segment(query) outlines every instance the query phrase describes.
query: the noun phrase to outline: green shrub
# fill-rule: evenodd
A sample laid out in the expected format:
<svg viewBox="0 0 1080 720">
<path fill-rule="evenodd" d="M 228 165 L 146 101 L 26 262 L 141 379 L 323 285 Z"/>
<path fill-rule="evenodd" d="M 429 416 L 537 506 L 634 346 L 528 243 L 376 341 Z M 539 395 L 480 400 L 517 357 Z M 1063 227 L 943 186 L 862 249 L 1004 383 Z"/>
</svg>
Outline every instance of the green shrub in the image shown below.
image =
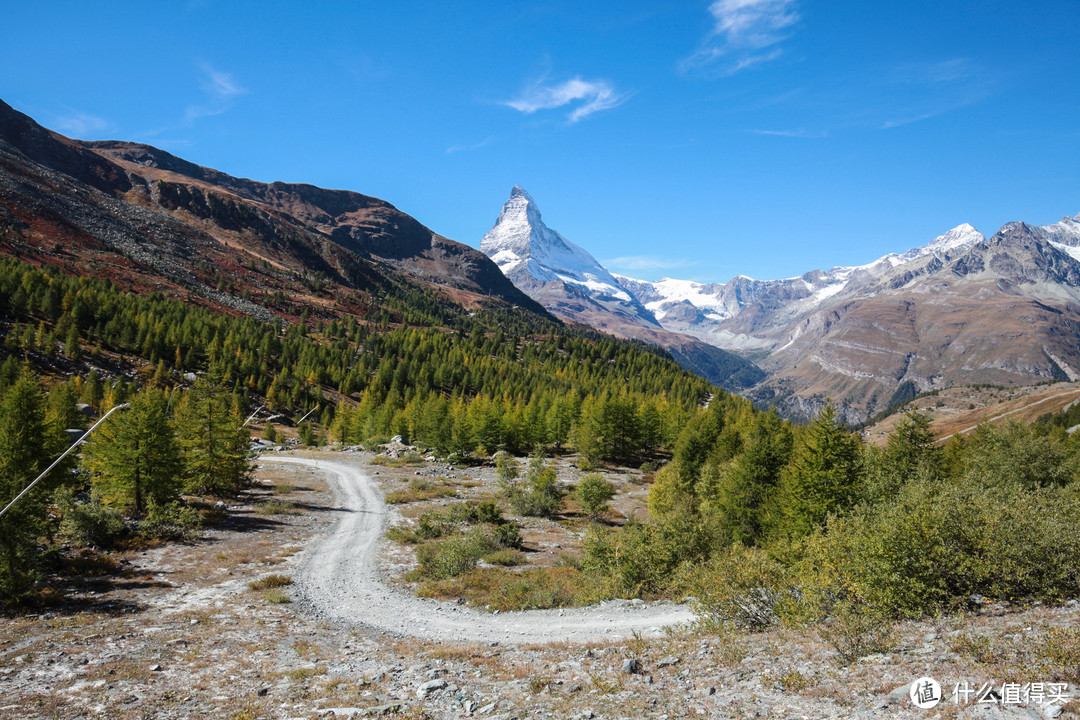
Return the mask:
<svg viewBox="0 0 1080 720">
<path fill-rule="evenodd" d="M 496 549 L 496 545 L 481 528 L 475 528 L 466 534 L 454 536 L 438 541 L 429 542 L 419 546 L 416 552 L 419 576 L 432 579 L 441 579 L 454 577 L 473 569 L 484 555 Z"/>
<path fill-rule="evenodd" d="M 476 519 L 480 522 L 489 523 L 495 525 L 503 524 L 505 521 L 496 503 L 492 501 L 483 501 L 476 506 Z"/>
<path fill-rule="evenodd" d="M 971 477 L 945 483 L 921 478 L 905 484 L 896 498 L 831 521 L 826 531 L 809 537 L 797 571 L 801 588 L 823 617 L 830 614 L 830 597 L 862 603 L 888 615 L 914 617 L 956 606 L 973 594 L 1010 600 L 1055 600 L 1080 593 L 1080 497 L 1056 487 L 1026 489 L 1017 482 L 996 485 L 992 490 Z"/>
<path fill-rule="evenodd" d="M 95 496 L 90 501 L 81 503 L 76 501 L 69 492 L 58 499 L 63 515 L 59 530 L 62 537 L 73 544 L 79 546 L 109 547 L 127 531 L 123 517 L 116 510 L 101 504 L 100 499 Z"/>
<path fill-rule="evenodd" d="M 549 517 L 561 511 L 565 489 L 558 480 L 555 467 L 547 463 L 541 457 L 532 457 L 529 462 L 526 481 L 522 483 L 512 481 L 504 484 L 504 490 L 514 511 L 520 515 L 540 517 Z"/>
<path fill-rule="evenodd" d="M 607 512 L 609 502 L 616 494 L 615 487 L 599 473 L 589 473 L 583 477 L 575 489 L 574 494 L 575 498 L 589 516 L 595 519 Z"/>
<path fill-rule="evenodd" d="M 509 567 L 521 565 L 526 561 L 521 551 L 503 548 L 484 555 L 482 559 L 486 562 L 495 565 Z"/>
<path fill-rule="evenodd" d="M 698 627 L 710 631 L 721 631 L 731 628 L 753 631 L 761 630 L 776 623 L 794 599 L 794 590 L 788 569 L 760 548 L 748 548 L 736 545 L 713 557 L 705 566 L 691 569 L 694 577 L 689 584 L 689 590 L 698 600 L 695 607 Z"/>
<path fill-rule="evenodd" d="M 582 568 L 588 573 L 604 579 L 618 596 L 629 597 L 659 594 L 669 590 L 677 570 L 685 563 L 691 566 L 705 558 L 711 541 L 706 530 L 695 518 L 674 516 L 650 525 L 645 525 L 632 520 L 618 530 L 610 530 L 593 524 L 583 539 Z"/>
<path fill-rule="evenodd" d="M 895 645 L 896 636 L 894 623 L 886 611 L 856 602 L 845 601 L 834 604 L 830 617 L 821 624 L 819 631 L 821 637 L 837 651 L 843 664 L 850 664 L 863 657 L 871 654 L 889 652 Z"/>
<path fill-rule="evenodd" d="M 491 533 L 492 540 L 498 545 L 505 548 L 516 549 L 521 549 L 523 542 L 519 532 L 520 526 L 514 522 L 505 522 L 493 527 Z"/>
<path fill-rule="evenodd" d="M 145 519 L 139 523 L 138 527 L 140 534 L 152 538 L 170 540 L 186 541 L 192 539 L 203 526 L 203 521 L 198 511 L 181 503 L 173 503 L 166 505 L 152 505 Z"/>
<path fill-rule="evenodd" d="M 254 513 L 262 515 L 272 515 L 293 514 L 297 512 L 295 505 L 290 501 L 276 500 L 269 500 L 259 503 L 254 506 Z"/>
</svg>

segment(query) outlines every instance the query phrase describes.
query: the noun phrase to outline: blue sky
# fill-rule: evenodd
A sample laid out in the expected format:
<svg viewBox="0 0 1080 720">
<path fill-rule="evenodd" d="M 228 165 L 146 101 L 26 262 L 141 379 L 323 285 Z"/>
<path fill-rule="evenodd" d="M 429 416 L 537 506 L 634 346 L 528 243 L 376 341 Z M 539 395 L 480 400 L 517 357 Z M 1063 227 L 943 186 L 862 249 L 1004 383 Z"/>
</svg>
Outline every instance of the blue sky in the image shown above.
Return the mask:
<svg viewBox="0 0 1080 720">
<path fill-rule="evenodd" d="M 550 225 L 619 272 L 651 280 L 666 276 L 722 282 L 739 273 L 761 278 L 783 277 L 840 264 L 858 264 L 920 244 L 965 221 L 989 235 L 1010 219 L 1046 224 L 1080 211 L 1080 53 L 1076 40 L 1080 9 L 1077 0 L 883 3 L 842 0 L 718 0 L 714 2 L 272 2 L 53 2 L 7 3 L 0 13 L 6 36 L 0 47 L 0 99 L 72 138 L 142 141 L 231 174 L 266 181 L 281 180 L 354 190 L 386 199 L 442 234 L 477 247 L 515 183 L 529 189 Z"/>
</svg>

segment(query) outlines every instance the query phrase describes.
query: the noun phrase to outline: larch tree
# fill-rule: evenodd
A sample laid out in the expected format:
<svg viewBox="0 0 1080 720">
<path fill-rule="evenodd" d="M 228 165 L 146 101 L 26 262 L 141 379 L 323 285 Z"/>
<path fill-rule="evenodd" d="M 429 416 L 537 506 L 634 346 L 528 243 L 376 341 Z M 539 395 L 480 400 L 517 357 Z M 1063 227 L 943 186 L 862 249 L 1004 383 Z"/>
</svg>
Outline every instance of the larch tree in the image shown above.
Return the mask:
<svg viewBox="0 0 1080 720">
<path fill-rule="evenodd" d="M 93 474 L 92 485 L 105 501 L 142 518 L 151 505 L 162 506 L 176 499 L 180 491 L 182 464 L 179 444 L 167 413 L 167 399 L 162 392 L 148 389 L 136 394 L 129 409 L 116 415 L 101 427 L 88 444 L 84 459 L 87 469 Z"/>
</svg>

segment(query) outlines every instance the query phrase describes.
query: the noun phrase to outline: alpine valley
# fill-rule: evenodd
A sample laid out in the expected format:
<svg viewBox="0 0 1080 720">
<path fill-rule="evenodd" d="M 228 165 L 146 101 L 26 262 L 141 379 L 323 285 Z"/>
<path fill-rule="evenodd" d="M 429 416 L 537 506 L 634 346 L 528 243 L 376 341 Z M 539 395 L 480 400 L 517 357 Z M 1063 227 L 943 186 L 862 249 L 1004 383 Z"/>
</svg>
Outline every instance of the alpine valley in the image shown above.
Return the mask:
<svg viewBox="0 0 1080 720">
<path fill-rule="evenodd" d="M 521 187 L 514 188 L 492 230 L 483 237 L 481 248 L 517 286 L 556 315 L 619 335 L 660 343 L 680 357 L 679 348 L 697 348 L 686 337 L 754 360 L 764 373 L 747 370 L 737 376 L 753 386 L 728 385 L 762 405 L 776 405 L 786 417 L 813 417 L 829 399 L 838 403 L 847 422 L 858 423 L 924 392 L 951 386 L 979 384 L 1028 385 L 1051 380 L 1080 380 L 1080 215 L 1044 227 L 1010 222 L 988 239 L 969 224 L 960 225 L 924 245 L 862 265 L 810 271 L 799 277 L 764 281 L 740 275 L 725 283 L 702 283 L 665 278 L 654 283 L 611 274 L 587 252 L 544 225 L 535 202 Z"/>
</svg>

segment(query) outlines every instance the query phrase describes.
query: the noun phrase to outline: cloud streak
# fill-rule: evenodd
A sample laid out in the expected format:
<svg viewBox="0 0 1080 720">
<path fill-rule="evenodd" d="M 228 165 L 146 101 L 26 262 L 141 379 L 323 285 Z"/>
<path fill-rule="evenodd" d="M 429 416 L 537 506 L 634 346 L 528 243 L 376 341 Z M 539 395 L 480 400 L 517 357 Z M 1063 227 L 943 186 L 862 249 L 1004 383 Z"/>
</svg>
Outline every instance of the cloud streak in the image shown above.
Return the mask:
<svg viewBox="0 0 1080 720">
<path fill-rule="evenodd" d="M 494 141 L 494 136 L 490 136 L 479 142 L 471 145 L 455 145 L 447 148 L 445 152 L 449 154 L 460 152 L 464 152 L 475 151 L 488 145 Z"/>
<path fill-rule="evenodd" d="M 604 262 L 605 266 L 634 271 L 643 271 L 671 269 L 685 267 L 691 264 L 688 260 L 664 258 L 654 256 L 640 255 L 638 256 L 624 256 L 611 259 Z"/>
<path fill-rule="evenodd" d="M 90 135 L 101 133 L 109 127 L 110 123 L 103 118 L 79 111 L 70 111 L 68 114 L 54 117 L 50 122 L 50 126 L 65 136 L 85 139 Z"/>
<path fill-rule="evenodd" d="M 235 79 L 232 74 L 218 70 L 206 63 L 202 63 L 201 68 L 203 75 L 200 85 L 206 95 L 205 101 L 195 105 L 191 105 L 186 108 L 184 116 L 184 123 L 189 125 L 199 118 L 220 115 L 227 111 L 235 98 L 248 92 Z"/>
<path fill-rule="evenodd" d="M 542 80 L 528 87 L 516 97 L 501 104 L 527 114 L 568 106 L 575 106 L 567 116 L 568 122 L 575 123 L 597 112 L 613 108 L 625 101 L 629 95 L 617 92 L 611 84 L 603 80 L 583 80 L 579 76 L 558 84 L 546 84 Z"/>
<path fill-rule="evenodd" d="M 796 0 L 716 0 L 708 9 L 714 20 L 714 28 L 697 51 L 682 61 L 680 68 L 684 71 L 702 71 L 724 75 L 730 75 L 774 60 L 782 55 L 782 50 L 776 46 L 788 37 L 790 28 L 798 22 L 800 17 L 796 9 Z"/>
</svg>

